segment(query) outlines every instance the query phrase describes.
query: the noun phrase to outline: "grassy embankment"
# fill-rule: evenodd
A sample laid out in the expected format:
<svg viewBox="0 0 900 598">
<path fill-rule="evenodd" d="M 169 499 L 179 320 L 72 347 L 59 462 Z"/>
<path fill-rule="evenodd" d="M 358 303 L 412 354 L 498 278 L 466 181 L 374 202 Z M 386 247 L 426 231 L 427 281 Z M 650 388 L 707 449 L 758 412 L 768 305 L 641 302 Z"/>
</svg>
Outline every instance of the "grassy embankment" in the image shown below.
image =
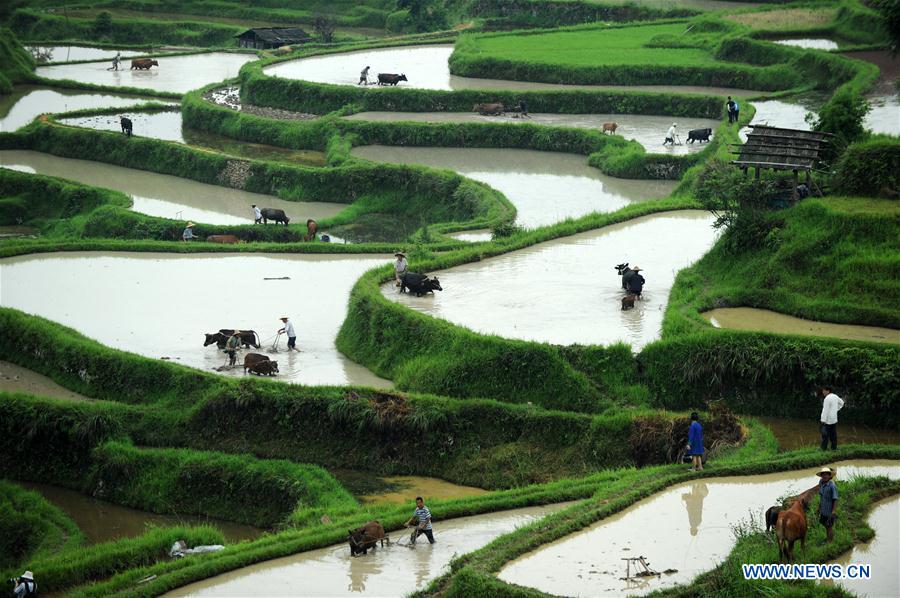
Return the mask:
<svg viewBox="0 0 900 598">
<path fill-rule="evenodd" d="M 0 479 L 0 573 L 16 567 L 21 563 L 50 556 L 71 547 L 80 545 L 84 539 L 74 522 L 61 511 L 43 499 L 39 494 L 28 491 L 10 482 Z"/>
<path fill-rule="evenodd" d="M 0 28 L 0 95 L 11 93 L 13 84 L 28 81 L 32 76 L 32 71 L 34 67 L 34 62 L 32 58 L 24 49 L 10 30 L 5 28 Z"/>
</svg>

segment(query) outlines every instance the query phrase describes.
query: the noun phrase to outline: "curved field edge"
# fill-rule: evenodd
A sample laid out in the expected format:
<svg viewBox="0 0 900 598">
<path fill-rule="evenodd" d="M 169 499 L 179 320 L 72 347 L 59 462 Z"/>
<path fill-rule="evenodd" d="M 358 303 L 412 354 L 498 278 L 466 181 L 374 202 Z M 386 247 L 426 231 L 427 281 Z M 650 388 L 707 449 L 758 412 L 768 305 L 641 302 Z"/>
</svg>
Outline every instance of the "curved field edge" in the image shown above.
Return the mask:
<svg viewBox="0 0 900 598">
<path fill-rule="evenodd" d="M 490 576 L 509 560 L 611 515 L 671 485 L 698 477 L 676 465 L 631 470 L 608 470 L 570 484 L 566 490 L 563 482 L 533 488 L 535 493 L 527 499 L 512 500 L 497 493 L 492 495 L 496 507 L 505 508 L 582 499 L 574 505 L 501 537 L 481 549 L 455 559 L 451 564 L 451 574 L 434 582 L 426 593 L 442 593 L 451 588 L 456 576 L 467 570 Z M 345 535 L 336 530 L 329 534 L 322 532 L 286 532 L 232 548 L 204 559 L 183 560 L 130 571 L 112 578 L 106 582 L 78 588 L 73 596 L 97 596 L 115 593 L 130 596 L 151 596 L 203 579 L 255 563 L 341 542 Z M 748 459 L 746 453 L 730 462 L 706 469 L 699 475 L 704 478 L 733 475 L 750 475 L 810 467 L 830 462 L 818 451 L 798 451 L 764 461 Z M 832 459 L 865 458 L 900 458 L 900 447 L 852 445 L 829 454 Z M 394 516 L 383 516 L 379 519 L 388 530 L 398 529 L 409 513 L 398 511 Z M 135 586 L 137 581 L 151 575 L 158 576 L 146 584 Z M 573 485 L 584 484 L 578 491 Z M 513 586 L 502 584 L 508 590 Z"/>
</svg>

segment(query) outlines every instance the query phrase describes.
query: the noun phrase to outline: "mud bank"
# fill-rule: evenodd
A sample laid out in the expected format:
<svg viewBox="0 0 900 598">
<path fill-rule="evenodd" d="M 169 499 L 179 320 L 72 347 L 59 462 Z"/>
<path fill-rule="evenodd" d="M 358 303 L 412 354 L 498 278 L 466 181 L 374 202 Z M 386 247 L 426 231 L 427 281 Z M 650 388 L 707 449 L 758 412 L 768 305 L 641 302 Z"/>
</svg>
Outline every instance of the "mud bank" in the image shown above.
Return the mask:
<svg viewBox="0 0 900 598">
<path fill-rule="evenodd" d="M 242 65 L 256 59 L 255 55 L 221 52 L 167 57 L 158 57 L 159 66 L 153 66 L 148 70 L 130 69 L 130 60 L 125 60 L 118 71 L 111 71 L 109 61 L 52 66 L 44 66 L 36 68 L 36 75 L 50 79 L 63 79 L 98 85 L 152 89 L 156 91 L 183 93 L 216 82 L 236 77 Z"/>
<path fill-rule="evenodd" d="M 373 112 L 356 113 L 345 118 L 353 120 L 399 122 L 460 123 L 477 123 L 530 124 L 602 130 L 604 123 L 613 122 L 618 124 L 616 134 L 640 142 L 649 152 L 668 154 L 687 154 L 702 150 L 706 143 L 686 143 L 676 146 L 662 144 L 667 130 L 673 122 L 673 117 L 626 114 L 566 114 L 532 113 L 529 118 L 517 117 L 510 113 L 499 116 L 486 116 L 473 112 Z M 681 135 L 684 139 L 690 129 L 710 128 L 714 129 L 720 124 L 717 120 L 676 117 L 678 128 L 682 131 Z"/>
<path fill-rule="evenodd" d="M 358 558 L 351 558 L 346 543 L 269 561 L 237 570 L 178 589 L 166 596 L 247 596 L 256 594 L 261 579 L 265 579 L 267 596 L 345 596 L 349 594 L 379 596 L 401 596 L 422 588 L 432 579 L 443 573 L 452 558 L 480 548 L 497 537 L 569 505 L 564 504 L 513 510 L 442 521 L 439 511 L 433 511 L 436 543 L 430 546 L 423 535 L 413 549 L 395 545 L 378 549 Z M 401 531 L 389 534 L 394 542 L 409 540 Z"/>
<path fill-rule="evenodd" d="M 26 488 L 39 493 L 47 500 L 58 507 L 73 519 L 90 544 L 99 543 L 137 536 L 148 530 L 148 526 L 198 525 L 205 524 L 213 525 L 219 528 L 229 542 L 258 538 L 264 530 L 249 526 L 222 520 L 188 516 L 163 515 L 130 508 L 103 501 L 75 491 L 46 484 L 27 482 L 15 482 Z"/>
<path fill-rule="evenodd" d="M 134 211 L 153 216 L 204 223 L 229 225 L 253 223 L 251 204 L 267 207 L 283 209 L 292 220 L 301 222 L 308 218 L 323 219 L 334 215 L 346 208 L 346 204 L 323 202 L 289 202 L 272 196 L 252 193 L 230 188 L 201 183 L 187 179 L 117 166 L 99 162 L 72 159 L 26 150 L 1 150 L 0 155 L 0 167 L 66 178 L 86 184 L 117 190 L 132 197 Z"/>
<path fill-rule="evenodd" d="M 257 331 L 264 348 L 251 351 L 268 354 L 281 323 L 278 318 L 286 314 L 293 320 L 302 352 L 285 353 L 286 340 L 281 338 L 280 353 L 270 356 L 279 362 L 279 380 L 307 384 L 353 384 L 381 387 L 392 385 L 339 353 L 333 342 L 345 315 L 350 290 L 363 271 L 388 262 L 391 256 L 284 255 L 162 254 L 72 252 L 18 257 L 0 261 L 0 275 L 3 281 L 0 304 L 39 315 L 71 327 L 108 346 L 209 371 L 225 364 L 226 356 L 214 346 L 203 347 L 204 335 L 226 327 Z M 233 376 L 245 375 L 240 367 L 222 374 Z M 264 280 L 285 275 L 289 280 Z"/>
<path fill-rule="evenodd" d="M 677 182 L 622 179 L 606 176 L 588 165 L 585 157 L 565 153 L 511 149 L 412 147 L 370 145 L 353 148 L 353 155 L 378 162 L 397 163 L 414 163 L 439 168 L 446 168 L 487 184 L 504 193 L 517 209 L 517 223 L 530 228 L 555 223 L 568 218 L 575 218 L 594 212 L 612 212 L 632 203 L 667 197 L 676 186 Z"/>
<path fill-rule="evenodd" d="M 900 330 L 878 327 L 839 324 L 807 320 L 763 309 L 739 307 L 714 309 L 701 314 L 716 328 L 759 331 L 786 334 L 797 334 L 807 336 L 827 337 L 885 343 L 900 343 Z"/>
<path fill-rule="evenodd" d="M 377 73 L 404 73 L 409 82 L 401 82 L 400 87 L 445 90 L 479 89 L 528 90 L 616 90 L 649 91 L 664 93 L 689 93 L 725 96 L 754 97 L 767 95 L 768 92 L 728 88 L 676 85 L 572 85 L 462 77 L 450 74 L 448 60 L 453 51 L 453 45 L 431 45 L 366 50 L 307 58 L 284 62 L 267 68 L 265 72 L 271 76 L 331 84 L 356 85 L 362 68 L 367 65 L 371 65 L 370 80 L 377 82 Z"/>
<path fill-rule="evenodd" d="M 608 593 L 641 595 L 677 584 L 685 584 L 725 559 L 735 542 L 732 526 L 747 519 L 749 513 L 760 522 L 764 511 L 782 496 L 801 492 L 816 485 L 818 467 L 804 470 L 765 475 L 698 480 L 677 485 L 640 502 L 582 531 L 547 545 L 508 564 L 498 575 L 504 581 L 534 588 L 555 595 L 592 596 Z M 885 475 L 900 479 L 900 461 L 860 460 L 836 463 L 838 484 L 854 475 Z M 635 582 L 625 582 L 622 557 L 644 555 L 655 570 L 678 569 L 677 573 Z"/>
<path fill-rule="evenodd" d="M 66 400 L 83 400 L 88 401 L 92 399 L 64 388 L 49 378 L 25 368 L 5 361 L 0 361 L 0 392 L 23 393 L 38 396 L 56 398 Z"/>
<path fill-rule="evenodd" d="M 391 281 L 382 286 L 384 296 L 426 314 L 444 319 L 480 332 L 513 338 L 561 344 L 608 344 L 621 341 L 629 343 L 635 351 L 659 337 L 666 304 L 676 273 L 703 255 L 713 244 L 717 234 L 711 226 L 713 219 L 706 211 L 692 210 L 650 215 L 622 223 L 544 243 L 496 257 L 434 273 L 445 290 L 423 297 L 400 293 Z M 641 267 L 646 280 L 643 297 L 631 310 L 621 311 L 621 280 L 613 267 L 622 261 Z"/>
</svg>

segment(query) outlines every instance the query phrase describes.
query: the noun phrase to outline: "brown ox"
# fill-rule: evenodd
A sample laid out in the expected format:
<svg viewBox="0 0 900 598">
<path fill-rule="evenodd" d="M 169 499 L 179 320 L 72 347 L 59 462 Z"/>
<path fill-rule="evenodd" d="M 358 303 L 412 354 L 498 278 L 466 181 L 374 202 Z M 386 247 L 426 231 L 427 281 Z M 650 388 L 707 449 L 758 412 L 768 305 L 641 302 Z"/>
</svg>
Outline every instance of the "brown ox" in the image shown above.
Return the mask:
<svg viewBox="0 0 900 598">
<path fill-rule="evenodd" d="M 473 105 L 473 111 L 483 115 L 502 115 L 505 111 L 503 103 L 481 103 Z"/>
<path fill-rule="evenodd" d="M 602 128 L 602 132 L 605 133 L 608 131 L 612 134 L 615 134 L 618 126 L 616 122 L 606 122 L 608 123 L 603 123 Z"/>
<path fill-rule="evenodd" d="M 817 489 L 817 486 L 803 493 L 795 498 L 789 508 L 778 513 L 775 523 L 775 529 L 779 550 L 779 559 L 793 562 L 793 547 L 795 542 L 800 540 L 801 548 L 805 549 L 805 541 L 807 533 L 807 523 L 805 511 Z"/>
<path fill-rule="evenodd" d="M 244 373 L 246 373 L 247 369 L 261 362 L 270 361 L 269 357 L 265 355 L 257 353 L 248 353 L 244 359 Z"/>
<path fill-rule="evenodd" d="M 351 556 L 355 556 L 358 554 L 366 554 L 369 548 L 375 549 L 378 542 L 380 541 L 382 546 L 387 538 L 383 527 L 378 521 L 370 521 L 355 530 L 348 530 L 348 541 L 350 545 Z"/>
<path fill-rule="evenodd" d="M 131 61 L 131 70 L 137 69 L 142 70 L 149 70 L 153 66 L 159 66 L 158 61 L 151 59 L 135 59 Z"/>
<path fill-rule="evenodd" d="M 237 244 L 240 240 L 234 235 L 210 235 L 205 239 L 209 242 L 225 244 Z"/>
<path fill-rule="evenodd" d="M 305 241 L 315 240 L 318 227 L 316 220 L 312 219 L 307 219 L 307 233 L 304 237 Z"/>
</svg>

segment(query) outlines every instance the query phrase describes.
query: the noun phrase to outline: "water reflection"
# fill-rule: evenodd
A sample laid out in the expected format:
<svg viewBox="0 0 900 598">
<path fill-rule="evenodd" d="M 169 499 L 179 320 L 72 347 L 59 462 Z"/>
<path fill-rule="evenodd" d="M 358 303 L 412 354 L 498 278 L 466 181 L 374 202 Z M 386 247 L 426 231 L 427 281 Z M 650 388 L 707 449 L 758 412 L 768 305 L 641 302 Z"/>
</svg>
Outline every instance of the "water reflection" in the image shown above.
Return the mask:
<svg viewBox="0 0 900 598">
<path fill-rule="evenodd" d="M 690 491 L 681 495 L 682 501 L 684 501 L 687 510 L 691 536 L 696 536 L 702 522 L 703 506 L 703 501 L 709 493 L 706 483 L 702 481 L 698 481 L 690 484 Z"/>
</svg>

